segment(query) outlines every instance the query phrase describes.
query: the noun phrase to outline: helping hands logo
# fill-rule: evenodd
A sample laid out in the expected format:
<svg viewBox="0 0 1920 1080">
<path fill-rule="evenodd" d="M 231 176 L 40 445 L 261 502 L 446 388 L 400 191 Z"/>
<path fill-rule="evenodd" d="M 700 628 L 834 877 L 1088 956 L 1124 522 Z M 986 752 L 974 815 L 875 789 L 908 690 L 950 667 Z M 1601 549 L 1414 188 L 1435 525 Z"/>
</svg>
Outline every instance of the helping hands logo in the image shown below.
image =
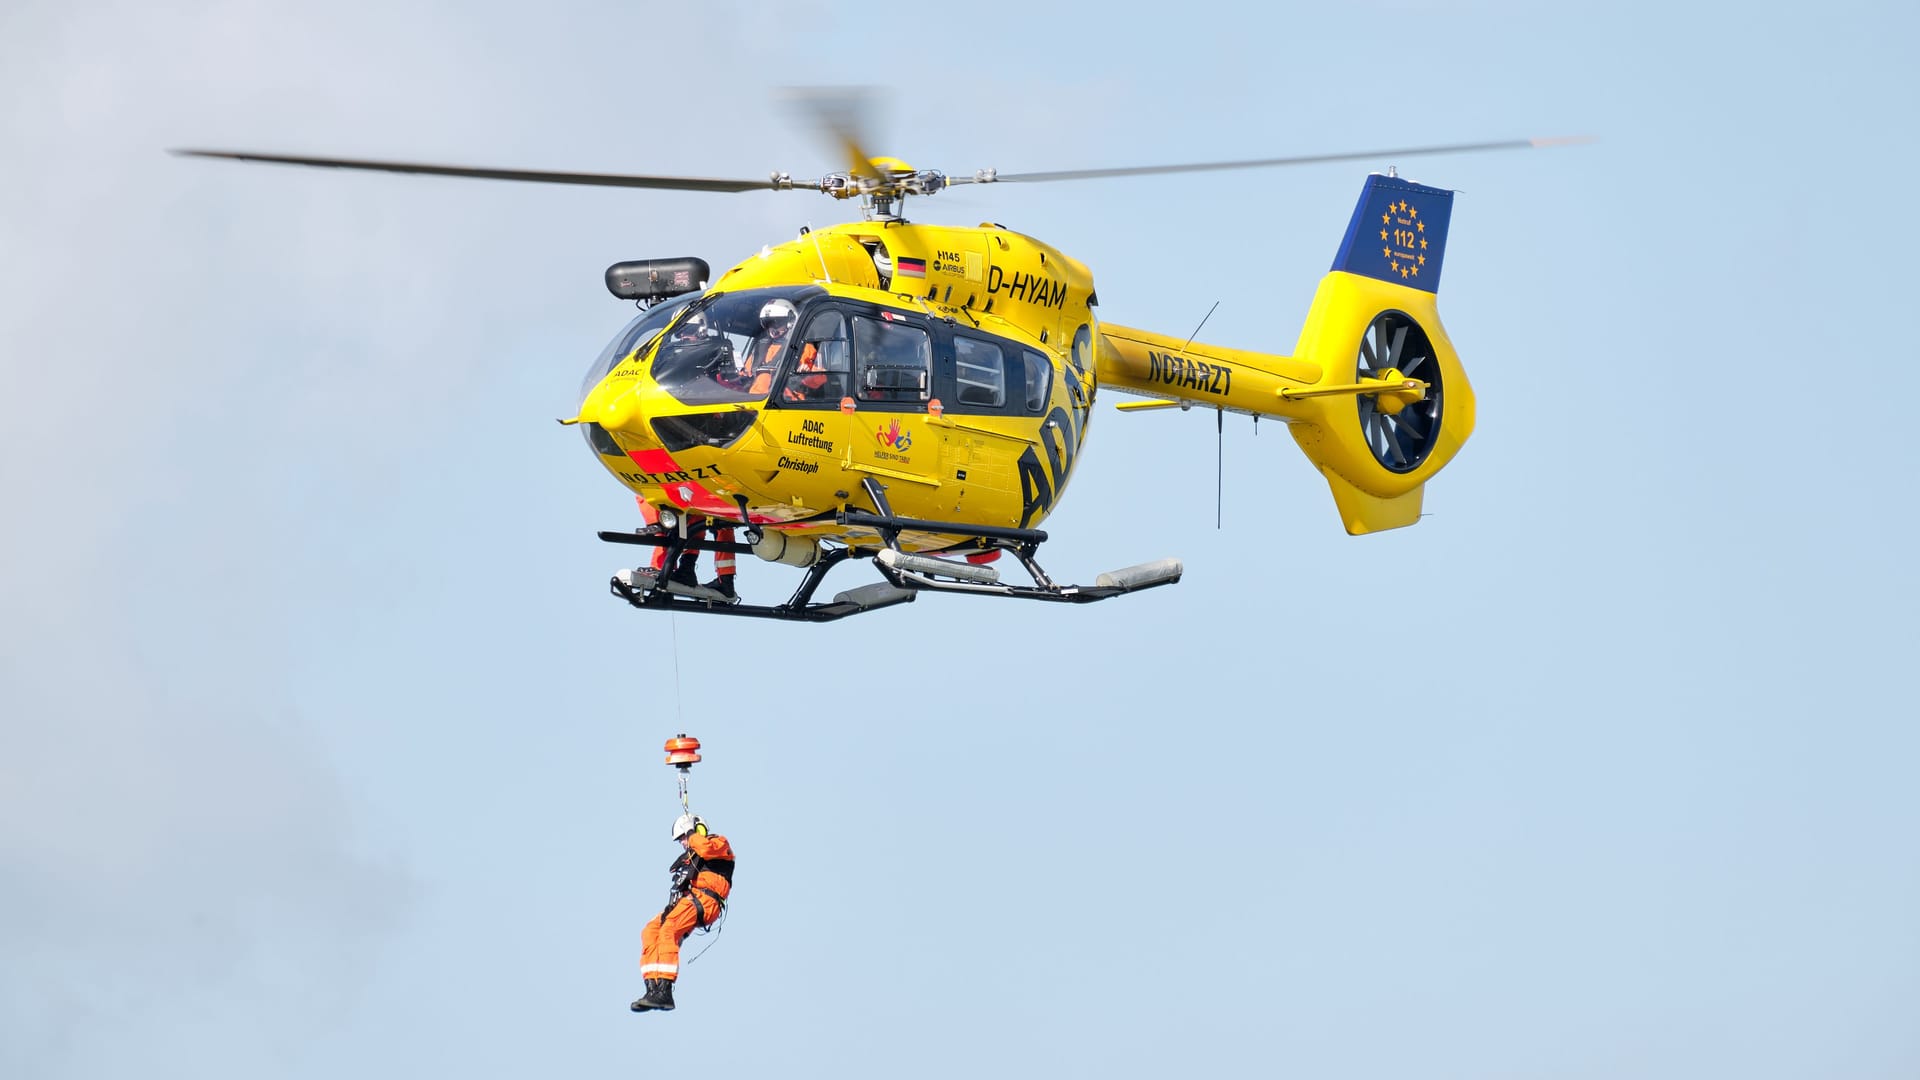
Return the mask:
<svg viewBox="0 0 1920 1080">
<path fill-rule="evenodd" d="M 902 430 L 899 420 L 895 417 L 888 427 L 877 429 L 876 436 L 878 442 L 896 452 L 906 452 L 912 444 L 912 433 Z"/>
</svg>

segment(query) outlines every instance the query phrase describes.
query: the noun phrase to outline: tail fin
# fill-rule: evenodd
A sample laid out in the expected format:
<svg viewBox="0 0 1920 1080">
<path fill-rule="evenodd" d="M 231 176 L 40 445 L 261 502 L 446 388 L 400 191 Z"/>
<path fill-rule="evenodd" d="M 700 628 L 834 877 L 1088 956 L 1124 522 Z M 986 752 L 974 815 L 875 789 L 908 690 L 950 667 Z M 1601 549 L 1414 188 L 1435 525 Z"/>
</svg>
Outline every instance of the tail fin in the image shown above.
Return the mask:
<svg viewBox="0 0 1920 1080">
<path fill-rule="evenodd" d="M 1322 384 L 1354 384 L 1369 380 L 1417 380 L 1427 385 L 1420 399 L 1408 402 L 1383 393 L 1316 398 L 1327 406 L 1319 415 L 1290 425 L 1291 434 L 1327 480 L 1348 532 L 1358 534 L 1411 525 L 1421 516 L 1424 483 L 1456 454 L 1474 426 L 1474 399 L 1457 356 L 1439 318 L 1436 303 L 1450 221 L 1453 192 L 1376 174 L 1367 180 L 1329 273 L 1322 279 L 1293 355 L 1320 370 Z"/>
<path fill-rule="evenodd" d="M 1376 174 L 1369 176 L 1330 271 L 1360 275 L 1437 295 L 1452 206 L 1453 192 Z"/>
</svg>

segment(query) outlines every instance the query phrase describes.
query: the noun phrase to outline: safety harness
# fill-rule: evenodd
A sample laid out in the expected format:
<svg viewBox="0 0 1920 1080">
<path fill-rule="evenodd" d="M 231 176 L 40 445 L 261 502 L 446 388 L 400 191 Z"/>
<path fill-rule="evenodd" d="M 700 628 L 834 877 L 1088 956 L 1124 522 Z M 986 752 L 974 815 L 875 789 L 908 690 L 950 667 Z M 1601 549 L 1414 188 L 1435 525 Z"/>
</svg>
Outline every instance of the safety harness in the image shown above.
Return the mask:
<svg viewBox="0 0 1920 1080">
<path fill-rule="evenodd" d="M 687 897 L 693 904 L 697 928 L 704 929 L 717 919 L 724 909 L 725 898 L 716 892 L 703 886 L 696 886 L 691 892 L 705 894 L 714 901 L 713 915 L 709 917 L 697 897 L 689 893 Z"/>
<path fill-rule="evenodd" d="M 689 851 L 678 857 L 670 867 L 673 883 L 669 901 L 662 914 L 663 921 L 677 903 L 684 898 L 691 902 L 696 920 L 696 928 L 704 930 L 712 925 L 723 913 L 726 897 L 708 887 L 691 884 L 704 872 L 714 873 L 730 884 L 734 865 L 734 860 L 705 860 Z M 704 894 L 713 901 L 713 909 L 710 916 L 695 893 Z"/>
</svg>

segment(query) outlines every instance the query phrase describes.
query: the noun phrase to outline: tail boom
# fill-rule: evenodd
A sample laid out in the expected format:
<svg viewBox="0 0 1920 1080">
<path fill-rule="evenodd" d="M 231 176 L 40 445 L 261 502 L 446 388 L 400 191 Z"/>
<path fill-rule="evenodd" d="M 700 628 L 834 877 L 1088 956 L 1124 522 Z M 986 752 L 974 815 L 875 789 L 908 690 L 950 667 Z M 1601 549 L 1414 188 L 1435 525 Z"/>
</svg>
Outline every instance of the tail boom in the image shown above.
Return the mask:
<svg viewBox="0 0 1920 1080">
<path fill-rule="evenodd" d="M 1421 515 L 1424 483 L 1452 459 L 1473 431 L 1473 393 L 1438 316 L 1436 297 L 1453 193 L 1378 175 L 1369 178 L 1332 268 L 1321 280 L 1292 357 L 1226 348 L 1110 324 L 1103 326 L 1096 352 L 1098 378 L 1107 387 L 1190 405 L 1279 418 L 1328 483 L 1348 533 L 1361 534 L 1412 525 Z"/>
</svg>

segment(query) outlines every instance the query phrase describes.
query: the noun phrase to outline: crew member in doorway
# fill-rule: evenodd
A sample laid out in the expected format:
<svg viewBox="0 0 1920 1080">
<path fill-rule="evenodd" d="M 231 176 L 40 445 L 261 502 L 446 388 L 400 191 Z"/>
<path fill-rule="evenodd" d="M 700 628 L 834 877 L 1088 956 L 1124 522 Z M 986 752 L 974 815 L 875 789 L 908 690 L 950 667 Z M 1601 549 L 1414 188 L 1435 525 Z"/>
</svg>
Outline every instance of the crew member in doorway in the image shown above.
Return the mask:
<svg viewBox="0 0 1920 1080">
<path fill-rule="evenodd" d="M 730 602 L 739 599 L 735 584 L 736 556 L 732 550 L 721 549 L 713 552 L 716 577 L 704 584 L 705 588 L 719 593 Z M 715 524 L 706 518 L 697 518 L 689 521 L 689 537 L 696 539 L 703 535 L 712 535 L 718 544 L 731 544 L 735 542 L 735 531 L 732 524 Z M 689 549 L 683 552 L 669 578 L 672 582 L 690 587 L 700 586 L 697 571 L 697 551 Z M 664 559 L 664 549 L 656 549 L 656 559 Z"/>
<path fill-rule="evenodd" d="M 694 930 L 711 927 L 721 915 L 730 890 L 735 863 L 734 854 L 726 837 L 710 832 L 702 819 L 685 813 L 674 822 L 673 835 L 684 850 L 670 867 L 673 883 L 667 907 L 643 928 L 641 966 L 646 994 L 629 1006 L 634 1012 L 674 1009 L 673 986 L 679 975 L 681 942 Z"/>
<path fill-rule="evenodd" d="M 704 587 L 719 593 L 730 602 L 739 600 L 734 577 L 737 569 L 735 552 L 728 550 L 717 550 L 713 552 L 716 577 L 705 583 Z M 718 543 L 731 544 L 736 541 L 733 523 L 716 524 L 703 516 L 689 515 L 686 534 L 691 541 L 711 534 Z M 689 588 L 703 587 L 697 572 L 698 550 L 690 547 L 682 552 L 667 580 Z M 660 513 L 643 498 L 637 498 L 643 521 L 648 525 L 658 525 Z M 664 567 L 667 550 L 663 547 L 654 547 L 650 567 L 658 574 Z"/>
</svg>

